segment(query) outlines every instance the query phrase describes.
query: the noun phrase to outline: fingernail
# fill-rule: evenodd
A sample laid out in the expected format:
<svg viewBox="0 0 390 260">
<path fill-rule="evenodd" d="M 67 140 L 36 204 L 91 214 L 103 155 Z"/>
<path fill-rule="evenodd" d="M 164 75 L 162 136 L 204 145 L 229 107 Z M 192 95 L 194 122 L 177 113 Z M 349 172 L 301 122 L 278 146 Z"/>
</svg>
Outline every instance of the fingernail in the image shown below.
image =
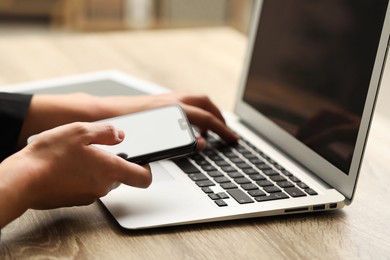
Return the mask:
<svg viewBox="0 0 390 260">
<path fill-rule="evenodd" d="M 117 134 L 117 138 L 120 142 L 121 141 L 124 139 L 125 135 L 124 131 L 119 129 L 118 129 Z"/>
</svg>

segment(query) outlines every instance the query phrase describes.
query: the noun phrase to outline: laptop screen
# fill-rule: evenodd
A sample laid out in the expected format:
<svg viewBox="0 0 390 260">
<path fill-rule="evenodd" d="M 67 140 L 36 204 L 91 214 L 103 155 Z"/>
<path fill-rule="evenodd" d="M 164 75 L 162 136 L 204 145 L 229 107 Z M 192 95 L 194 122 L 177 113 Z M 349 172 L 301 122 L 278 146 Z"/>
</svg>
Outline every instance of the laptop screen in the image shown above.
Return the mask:
<svg viewBox="0 0 390 260">
<path fill-rule="evenodd" d="M 244 93 L 244 101 L 285 130 L 346 174 L 348 175 L 369 85 L 388 4 L 388 0 L 265 0 L 263 4 Z"/>
</svg>

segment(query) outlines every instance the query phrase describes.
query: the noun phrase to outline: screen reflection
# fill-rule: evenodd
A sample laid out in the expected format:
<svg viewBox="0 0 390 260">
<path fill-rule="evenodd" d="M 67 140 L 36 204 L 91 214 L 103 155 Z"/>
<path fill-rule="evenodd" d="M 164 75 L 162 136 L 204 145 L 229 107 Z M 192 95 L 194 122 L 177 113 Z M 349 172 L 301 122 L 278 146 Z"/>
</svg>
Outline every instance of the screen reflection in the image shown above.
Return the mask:
<svg viewBox="0 0 390 260">
<path fill-rule="evenodd" d="M 245 101 L 344 172 L 348 174 L 369 86 L 388 2 L 384 0 L 269 0 L 264 2 L 244 96 Z"/>
</svg>

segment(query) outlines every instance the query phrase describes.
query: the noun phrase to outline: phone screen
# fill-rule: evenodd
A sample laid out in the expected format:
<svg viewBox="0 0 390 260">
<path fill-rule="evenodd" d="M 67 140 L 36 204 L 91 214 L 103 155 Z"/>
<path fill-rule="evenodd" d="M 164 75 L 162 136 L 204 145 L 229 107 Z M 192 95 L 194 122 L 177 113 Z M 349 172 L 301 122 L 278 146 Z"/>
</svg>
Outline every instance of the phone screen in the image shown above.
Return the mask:
<svg viewBox="0 0 390 260">
<path fill-rule="evenodd" d="M 106 146 L 98 145 L 103 149 L 113 153 L 125 155 L 129 161 L 144 162 L 150 162 L 156 160 L 169 158 L 184 154 L 188 154 L 192 152 L 196 149 L 196 139 L 184 112 L 179 106 L 167 106 L 161 108 L 150 110 L 109 119 L 103 121 L 111 124 L 125 132 L 125 138 L 123 142 L 117 145 L 111 146 Z"/>
</svg>

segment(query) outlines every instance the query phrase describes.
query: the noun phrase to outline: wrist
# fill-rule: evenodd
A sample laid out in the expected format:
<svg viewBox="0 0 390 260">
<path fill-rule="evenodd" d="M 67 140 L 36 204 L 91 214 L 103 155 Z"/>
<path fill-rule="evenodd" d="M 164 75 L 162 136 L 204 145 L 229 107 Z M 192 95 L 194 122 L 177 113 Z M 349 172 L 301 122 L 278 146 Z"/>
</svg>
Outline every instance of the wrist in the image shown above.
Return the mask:
<svg viewBox="0 0 390 260">
<path fill-rule="evenodd" d="M 153 95 L 143 95 L 141 96 L 114 96 L 102 97 L 97 103 L 99 104 L 97 105 L 99 112 L 99 116 L 105 118 L 113 117 L 131 113 L 138 112 L 153 108 L 155 104 Z"/>
<path fill-rule="evenodd" d="M 26 174 L 24 173 L 27 164 L 19 160 L 20 158 L 18 154 L 16 154 L 3 161 L 0 165 L 0 229 L 5 226 L 13 220 L 22 215 L 28 208 L 28 189 L 29 181 L 25 178 Z"/>
</svg>

